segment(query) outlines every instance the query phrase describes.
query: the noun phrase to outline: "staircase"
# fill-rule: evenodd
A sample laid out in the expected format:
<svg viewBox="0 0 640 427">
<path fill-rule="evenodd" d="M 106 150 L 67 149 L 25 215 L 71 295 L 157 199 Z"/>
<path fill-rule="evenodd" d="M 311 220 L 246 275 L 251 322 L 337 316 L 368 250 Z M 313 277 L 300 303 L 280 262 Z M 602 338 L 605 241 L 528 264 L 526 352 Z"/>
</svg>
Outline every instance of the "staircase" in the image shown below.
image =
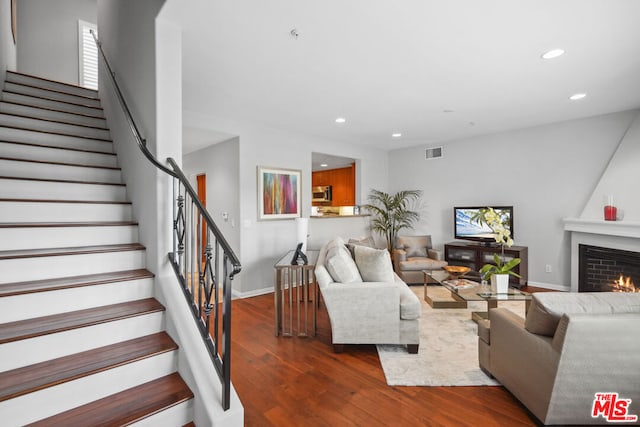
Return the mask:
<svg viewBox="0 0 640 427">
<path fill-rule="evenodd" d="M 7 71 L 7 77 L 0 101 L 0 421 L 3 426 L 42 425 L 90 426 L 123 425 L 180 426 L 193 423 L 193 394 L 177 372 L 178 346 L 164 330 L 164 308 L 153 296 L 154 275 L 145 268 L 145 249 L 138 241 L 138 225 L 132 217 L 132 210 L 96 91 Z"/>
</svg>

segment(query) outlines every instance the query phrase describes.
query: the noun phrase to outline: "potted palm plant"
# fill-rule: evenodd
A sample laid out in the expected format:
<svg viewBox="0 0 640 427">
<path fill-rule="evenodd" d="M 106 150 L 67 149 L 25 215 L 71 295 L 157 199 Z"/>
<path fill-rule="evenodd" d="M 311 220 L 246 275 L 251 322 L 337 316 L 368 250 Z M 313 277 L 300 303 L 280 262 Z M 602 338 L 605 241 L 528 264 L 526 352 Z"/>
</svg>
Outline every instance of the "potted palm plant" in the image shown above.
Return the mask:
<svg viewBox="0 0 640 427">
<path fill-rule="evenodd" d="M 501 247 L 501 255 L 494 254 L 494 264 L 486 264 L 481 268 L 480 273 L 484 279 L 490 278 L 492 291 L 496 293 L 506 293 L 508 290 L 509 276 L 512 275 L 519 278 L 522 277 L 512 270 L 522 261 L 518 258 L 514 258 L 505 263 L 504 246 L 510 247 L 514 244 L 509 230 L 505 223 L 506 219 L 502 218 L 501 215 L 492 208 L 480 209 L 471 220 L 486 225 L 492 230 L 495 240 Z"/>
<path fill-rule="evenodd" d="M 386 240 L 388 251 L 392 251 L 396 236 L 399 231 L 405 228 L 412 228 L 414 223 L 419 219 L 419 213 L 410 209 L 411 203 L 419 200 L 422 194 L 422 190 L 408 190 L 400 191 L 392 195 L 385 192 L 373 189 L 368 198 L 369 203 L 364 206 L 370 213 L 373 217 L 371 224 L 372 231 L 381 234 Z"/>
</svg>

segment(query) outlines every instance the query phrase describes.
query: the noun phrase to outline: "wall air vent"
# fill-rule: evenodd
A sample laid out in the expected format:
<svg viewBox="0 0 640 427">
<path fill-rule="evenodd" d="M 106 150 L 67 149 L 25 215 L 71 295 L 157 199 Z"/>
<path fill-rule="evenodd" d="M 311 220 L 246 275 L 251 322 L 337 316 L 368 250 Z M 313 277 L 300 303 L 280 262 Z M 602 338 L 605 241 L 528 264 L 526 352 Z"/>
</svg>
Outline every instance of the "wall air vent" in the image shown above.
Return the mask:
<svg viewBox="0 0 640 427">
<path fill-rule="evenodd" d="M 426 157 L 425 157 L 427 160 L 441 158 L 443 155 L 443 148 L 444 147 L 440 146 L 438 147 L 434 147 L 426 148 Z"/>
</svg>

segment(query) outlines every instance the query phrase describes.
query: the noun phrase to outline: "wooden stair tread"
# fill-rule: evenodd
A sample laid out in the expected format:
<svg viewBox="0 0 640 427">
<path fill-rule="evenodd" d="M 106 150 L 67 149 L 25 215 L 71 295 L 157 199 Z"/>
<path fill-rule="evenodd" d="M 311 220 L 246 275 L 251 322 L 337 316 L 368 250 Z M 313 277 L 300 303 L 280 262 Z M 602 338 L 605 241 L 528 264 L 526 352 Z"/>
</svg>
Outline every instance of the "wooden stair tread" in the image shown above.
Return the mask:
<svg viewBox="0 0 640 427">
<path fill-rule="evenodd" d="M 140 300 L 121 303 L 64 313 L 0 324 L 0 344 L 75 329 L 81 328 L 155 312 L 164 311 L 164 307 L 154 297 Z"/>
<path fill-rule="evenodd" d="M 31 365 L 0 373 L 0 402 L 80 378 L 91 375 L 163 353 L 175 350 L 179 347 L 169 336 L 165 331 L 133 339 Z"/>
<path fill-rule="evenodd" d="M 29 119 L 52 123 L 72 126 L 76 126 L 80 128 L 83 128 L 99 130 L 109 130 L 108 128 L 89 125 L 70 122 L 48 118 L 44 118 L 32 115 L 28 115 L 8 112 L 0 112 L 0 115 Z"/>
<path fill-rule="evenodd" d="M 0 125 L 0 128 L 6 128 L 34 132 L 45 134 L 58 135 L 68 137 L 90 140 L 98 141 L 103 142 L 112 143 L 112 139 L 94 137 L 77 135 L 63 132 L 59 132 L 50 130 L 43 130 L 30 128 L 26 127 L 3 124 L 4 125 Z"/>
<path fill-rule="evenodd" d="M 0 251 L 0 260 L 5 259 L 11 259 L 37 257 L 55 256 L 76 255 L 113 252 L 124 251 L 130 251 L 145 250 L 144 246 L 138 243 L 132 243 L 128 244 L 101 245 L 76 247 L 52 248 L 34 249 L 6 251 Z"/>
<path fill-rule="evenodd" d="M 130 205 L 133 204 L 129 201 L 116 201 L 84 200 L 55 199 L 31 199 L 9 198 L 0 198 L 0 202 L 9 202 L 32 203 L 59 203 L 82 204 L 119 204 Z"/>
<path fill-rule="evenodd" d="M 30 104 L 14 101 L 4 100 L 0 100 L 0 103 L 10 104 L 15 105 L 37 109 L 56 112 L 62 113 L 89 118 L 105 120 L 105 117 L 101 115 L 93 115 L 72 111 L 68 111 L 47 107 Z"/>
<path fill-rule="evenodd" d="M 59 179 L 37 178 L 26 177 L 4 176 L 0 176 L 0 179 L 19 180 L 48 182 L 69 183 L 79 184 L 98 185 L 126 186 L 126 184 L 122 183 L 101 182 L 95 181 L 72 180 L 66 179 Z"/>
<path fill-rule="evenodd" d="M 17 75 L 39 80 L 69 87 L 82 89 L 86 91 L 94 92 L 96 99 L 99 95 L 99 92 L 94 89 L 86 88 L 82 86 L 50 79 L 30 74 L 22 72 L 7 70 L 7 73 L 10 74 Z M 15 83 L 18 84 L 20 83 Z"/>
<path fill-rule="evenodd" d="M 34 89 L 46 92 L 49 92 L 53 94 L 57 94 L 76 98 L 73 100 L 82 103 L 82 102 L 101 101 L 97 95 L 91 96 L 84 95 L 47 87 L 38 86 L 30 83 L 22 82 L 7 81 L 6 83 L 27 88 Z M 79 105 L 85 105 L 84 103 Z"/>
<path fill-rule="evenodd" d="M 90 425 L 94 427 L 123 426 L 139 421 L 163 410 L 189 400 L 193 398 L 193 394 L 177 372 L 141 385 L 56 415 L 28 425 L 34 427 L 58 426 L 62 425 L 71 426 Z"/>
<path fill-rule="evenodd" d="M 68 147 L 52 145 L 42 144 L 44 143 L 28 142 L 17 141 L 5 140 L 0 140 L 0 143 L 16 144 L 37 147 L 41 148 L 54 149 L 79 152 L 106 155 L 116 156 L 116 154 L 112 152 L 108 152 L 82 149 L 74 147 Z"/>
<path fill-rule="evenodd" d="M 97 274 L 83 275 L 77 276 L 29 281 L 8 283 L 0 285 L 0 297 L 12 296 L 15 295 L 64 289 L 87 286 L 126 281 L 153 278 L 154 274 L 145 269 L 137 269 Z"/>
<path fill-rule="evenodd" d="M 27 94 L 18 92 L 15 92 L 11 90 L 4 89 L 3 92 L 5 93 L 27 97 L 40 99 L 52 102 L 61 103 L 69 105 L 97 110 L 103 110 L 103 108 L 95 106 L 73 102 L 66 100 L 62 100 L 41 96 L 31 94 Z"/>
<path fill-rule="evenodd" d="M 138 221 L 88 221 L 86 222 L 38 222 L 0 223 L 0 228 L 47 228 L 70 227 L 98 227 L 102 226 L 106 227 L 117 226 L 127 226 L 138 225 Z"/>
<path fill-rule="evenodd" d="M 21 162 L 33 163 L 42 164 L 46 164 L 60 166 L 79 167 L 100 169 L 121 170 L 121 167 L 109 166 L 97 165 L 74 163 L 62 162 L 42 160 L 38 160 L 21 158 L 8 157 L 0 156 L 0 160 L 14 161 Z"/>
</svg>

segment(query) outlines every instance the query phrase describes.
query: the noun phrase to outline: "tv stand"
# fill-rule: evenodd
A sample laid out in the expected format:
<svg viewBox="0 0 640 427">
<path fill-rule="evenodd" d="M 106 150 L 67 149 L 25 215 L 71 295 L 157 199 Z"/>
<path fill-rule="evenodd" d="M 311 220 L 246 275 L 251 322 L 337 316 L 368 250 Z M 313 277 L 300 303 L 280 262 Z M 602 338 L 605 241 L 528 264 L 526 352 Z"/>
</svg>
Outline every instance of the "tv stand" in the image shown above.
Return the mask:
<svg viewBox="0 0 640 427">
<path fill-rule="evenodd" d="M 451 265 L 457 265 L 466 266 L 477 272 L 486 264 L 494 263 L 493 257 L 496 252 L 499 256 L 501 253 L 501 245 L 495 245 L 487 246 L 483 243 L 473 242 L 452 242 L 445 245 L 445 260 Z M 528 247 L 524 246 L 513 246 L 504 248 L 505 261 L 508 261 L 514 258 L 521 258 L 521 263 L 512 270 L 519 274 L 521 278 L 510 276 L 510 286 L 520 288 L 527 285 L 528 279 Z"/>
</svg>

